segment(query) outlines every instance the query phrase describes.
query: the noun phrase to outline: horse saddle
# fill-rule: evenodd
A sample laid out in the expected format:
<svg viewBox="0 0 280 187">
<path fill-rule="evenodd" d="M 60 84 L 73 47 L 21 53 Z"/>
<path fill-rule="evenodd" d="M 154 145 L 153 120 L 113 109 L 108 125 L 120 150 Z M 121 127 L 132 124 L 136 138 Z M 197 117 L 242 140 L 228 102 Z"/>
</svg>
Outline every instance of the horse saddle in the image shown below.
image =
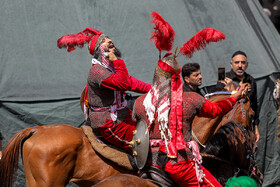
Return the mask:
<svg viewBox="0 0 280 187">
<path fill-rule="evenodd" d="M 138 169 L 137 167 L 134 159 L 133 156 L 127 153 L 116 146 L 113 145 L 106 142 L 100 138 L 98 138 L 91 126 L 86 125 L 82 125 L 81 128 L 87 137 L 93 148 L 98 154 L 111 161 L 120 166 L 132 171 L 134 170 L 134 171 Z"/>
<path fill-rule="evenodd" d="M 178 187 L 178 186 L 169 176 L 166 172 L 161 170 L 161 169 L 154 167 L 148 167 L 150 168 L 146 168 L 142 170 L 141 169 L 140 177 L 144 179 L 148 180 L 161 187 Z"/>
</svg>

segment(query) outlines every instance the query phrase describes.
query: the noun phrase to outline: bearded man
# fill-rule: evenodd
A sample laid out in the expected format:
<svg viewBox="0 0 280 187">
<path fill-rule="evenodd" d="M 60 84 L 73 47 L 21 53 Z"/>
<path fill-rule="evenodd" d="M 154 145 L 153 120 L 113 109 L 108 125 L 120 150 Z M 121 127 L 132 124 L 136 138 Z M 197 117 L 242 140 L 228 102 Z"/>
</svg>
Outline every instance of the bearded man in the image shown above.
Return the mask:
<svg viewBox="0 0 280 187">
<path fill-rule="evenodd" d="M 133 91 L 139 93 L 146 93 L 151 89 L 151 85 L 141 81 L 128 74 L 126 66 L 124 62 L 121 58 L 121 53 L 115 46 L 111 39 L 99 31 L 88 28 L 81 33 L 74 35 L 69 35 L 75 38 L 80 37 L 84 37 L 83 42 L 80 42 L 80 45 L 86 42 L 89 43 L 89 50 L 92 55 L 92 66 L 88 76 L 87 85 L 85 89 L 85 114 L 86 120 L 89 120 L 92 128 L 97 129 L 100 134 L 109 142 L 122 148 L 132 154 L 132 149 L 128 146 L 133 137 L 133 132 L 135 129 L 136 122 L 133 121 L 131 117 L 132 111 L 127 106 L 127 102 L 125 99 L 125 91 Z M 61 47 L 67 46 L 69 52 L 69 47 L 74 45 L 70 42 L 63 41 L 70 37 L 67 35 L 58 40 L 58 46 Z"/>
<path fill-rule="evenodd" d="M 217 83 L 216 87 L 221 89 L 225 88 L 228 83 L 232 82 L 238 85 L 240 82 L 245 83 L 249 83 L 250 85 L 248 92 L 248 98 L 249 96 L 251 106 L 255 114 L 254 117 L 253 126 L 255 130 L 256 143 L 257 142 L 258 142 L 260 137 L 259 130 L 258 131 L 259 117 L 259 113 L 257 95 L 257 87 L 255 79 L 249 74 L 245 72 L 248 66 L 247 56 L 245 52 L 241 51 L 237 51 L 233 53 L 231 61 L 230 60 L 231 71 L 227 72 L 226 71 L 226 76 L 224 81 L 221 81 Z"/>
</svg>

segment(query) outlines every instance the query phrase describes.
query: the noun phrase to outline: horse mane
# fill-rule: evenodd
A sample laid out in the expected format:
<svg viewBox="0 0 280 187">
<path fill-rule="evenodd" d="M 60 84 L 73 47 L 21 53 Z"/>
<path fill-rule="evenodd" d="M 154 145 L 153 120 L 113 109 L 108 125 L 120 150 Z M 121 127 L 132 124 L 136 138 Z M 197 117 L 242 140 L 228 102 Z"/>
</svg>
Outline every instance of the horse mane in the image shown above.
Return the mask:
<svg viewBox="0 0 280 187">
<path fill-rule="evenodd" d="M 222 158 L 226 157 L 230 151 L 230 143 L 229 138 L 233 139 L 235 138 L 234 129 L 235 123 L 231 121 L 226 124 L 220 127 L 216 133 L 212 136 L 206 144 L 206 148 L 202 150 L 202 153 L 206 153 L 209 154 Z"/>
</svg>

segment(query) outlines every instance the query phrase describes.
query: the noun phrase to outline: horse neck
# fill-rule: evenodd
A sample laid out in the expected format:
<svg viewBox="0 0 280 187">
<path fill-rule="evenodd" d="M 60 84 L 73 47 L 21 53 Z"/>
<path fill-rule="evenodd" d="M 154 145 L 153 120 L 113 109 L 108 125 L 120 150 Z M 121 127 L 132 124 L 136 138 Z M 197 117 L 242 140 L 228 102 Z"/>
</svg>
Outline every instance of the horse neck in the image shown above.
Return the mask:
<svg viewBox="0 0 280 187">
<path fill-rule="evenodd" d="M 192 125 L 193 131 L 200 143 L 205 144 L 212 135 L 216 133 L 219 128 L 225 124 L 230 121 L 232 121 L 239 124 L 243 127 L 247 129 L 251 129 L 251 126 L 249 118 L 250 103 L 247 101 L 244 105 L 245 116 L 243 118 L 242 116 L 242 112 L 241 105 L 237 103 L 237 108 L 228 112 L 226 115 L 217 117 L 214 119 L 205 118 L 201 118 L 195 117 L 195 118 Z M 224 99 L 228 98 L 230 95 L 217 95 L 213 96 L 209 99 L 211 102 L 215 102 Z M 232 115 L 233 116 L 229 119 L 230 115 Z"/>
<path fill-rule="evenodd" d="M 192 128 L 195 135 L 200 142 L 201 144 L 205 144 L 208 140 L 217 130 L 221 125 L 221 122 L 223 118 L 224 117 L 220 116 L 213 119 L 209 118 L 205 118 L 195 117 L 192 124 Z M 227 95 L 214 95 L 216 96 L 212 96 L 209 100 L 212 102 L 218 101 L 226 98 L 230 96 Z"/>
</svg>

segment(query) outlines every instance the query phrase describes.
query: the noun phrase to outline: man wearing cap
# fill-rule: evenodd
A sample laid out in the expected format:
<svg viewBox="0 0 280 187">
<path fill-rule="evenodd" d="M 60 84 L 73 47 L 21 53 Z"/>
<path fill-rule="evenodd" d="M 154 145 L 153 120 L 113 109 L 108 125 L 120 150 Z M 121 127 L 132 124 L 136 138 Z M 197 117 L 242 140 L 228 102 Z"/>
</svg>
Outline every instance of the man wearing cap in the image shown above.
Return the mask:
<svg viewBox="0 0 280 187">
<path fill-rule="evenodd" d="M 230 63 L 231 67 L 231 71 L 227 72 L 226 75 L 225 81 L 218 82 L 217 84 L 217 88 L 223 88 L 227 85 L 225 84 L 228 83 L 232 81 L 239 84 L 240 82 L 244 83 L 248 83 L 250 84 L 248 96 L 250 100 L 251 106 L 253 110 L 255 113 L 253 124 L 255 129 L 255 135 L 256 141 L 257 143 L 260 137 L 260 136 L 258 128 L 259 120 L 259 114 L 257 96 L 257 86 L 255 80 L 252 76 L 245 72 L 248 66 L 247 55 L 242 51 L 237 51 L 232 55 L 232 59 Z"/>
<path fill-rule="evenodd" d="M 139 93 L 146 93 L 151 89 L 151 85 L 141 81 L 129 75 L 125 64 L 121 57 L 121 53 L 115 46 L 111 39 L 102 33 L 93 29 L 87 28 L 83 32 L 72 36 L 76 42 L 78 34 L 79 42 L 85 35 L 84 42 L 89 43 L 89 49 L 92 56 L 92 66 L 88 76 L 87 85 L 85 89 L 85 105 L 87 106 L 85 109 L 86 113 L 85 114 L 86 120 L 90 120 L 91 126 L 99 131 L 99 132 L 107 141 L 124 149 L 130 153 L 132 153 L 129 143 L 132 139 L 135 128 L 136 122 L 133 121 L 131 117 L 131 110 L 127 108 L 127 103 L 124 96 L 127 90 Z M 66 43 L 69 51 L 69 47 L 73 46 L 72 42 L 65 42 L 63 40 L 69 38 L 69 34 L 58 40 L 58 47 L 64 47 Z M 75 46 L 82 44 L 76 44 Z"/>
</svg>

